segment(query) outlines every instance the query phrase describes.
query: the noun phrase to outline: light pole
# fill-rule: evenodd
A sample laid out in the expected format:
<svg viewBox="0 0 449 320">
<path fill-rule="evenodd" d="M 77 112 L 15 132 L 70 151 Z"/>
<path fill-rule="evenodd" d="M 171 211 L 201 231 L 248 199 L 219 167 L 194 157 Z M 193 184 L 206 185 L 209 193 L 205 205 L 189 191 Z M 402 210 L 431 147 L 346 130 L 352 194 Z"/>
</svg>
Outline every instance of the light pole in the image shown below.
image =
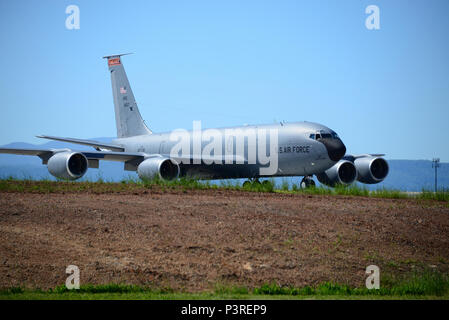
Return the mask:
<svg viewBox="0 0 449 320">
<path fill-rule="evenodd" d="M 438 158 L 433 158 L 432 163 L 432 168 L 435 168 L 435 194 L 437 191 L 437 170 L 440 166 L 440 159 Z"/>
</svg>

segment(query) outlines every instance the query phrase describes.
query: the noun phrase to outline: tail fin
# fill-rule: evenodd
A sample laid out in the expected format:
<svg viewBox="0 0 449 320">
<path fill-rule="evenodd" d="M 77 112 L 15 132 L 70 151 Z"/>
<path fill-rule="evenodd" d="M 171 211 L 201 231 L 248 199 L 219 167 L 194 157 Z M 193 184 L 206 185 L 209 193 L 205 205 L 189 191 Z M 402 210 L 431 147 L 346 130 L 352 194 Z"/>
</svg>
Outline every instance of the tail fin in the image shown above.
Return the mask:
<svg viewBox="0 0 449 320">
<path fill-rule="evenodd" d="M 121 138 L 140 135 L 150 134 L 152 133 L 145 124 L 138 109 L 134 96 L 130 86 L 123 66 L 121 62 L 121 58 L 119 58 L 125 54 L 121 54 L 117 55 L 102 57 L 108 59 L 108 66 L 111 73 L 111 77 L 115 114 L 117 133 L 117 137 Z"/>
</svg>

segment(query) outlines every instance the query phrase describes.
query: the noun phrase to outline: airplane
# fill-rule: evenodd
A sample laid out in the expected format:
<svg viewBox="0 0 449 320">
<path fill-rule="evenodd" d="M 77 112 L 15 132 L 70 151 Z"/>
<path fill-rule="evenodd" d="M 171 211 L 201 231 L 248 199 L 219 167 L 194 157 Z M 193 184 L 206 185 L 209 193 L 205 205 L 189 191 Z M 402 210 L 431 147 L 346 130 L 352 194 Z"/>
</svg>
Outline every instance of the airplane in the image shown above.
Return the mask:
<svg viewBox="0 0 449 320">
<path fill-rule="evenodd" d="M 191 131 L 183 130 L 161 133 L 153 133 L 142 119 L 122 62 L 122 57 L 127 53 L 102 57 L 107 60 L 111 79 L 117 134 L 117 138 L 108 143 L 89 140 L 41 135 L 36 137 L 89 146 L 95 149 L 91 151 L 78 151 L 70 149 L 28 149 L 0 148 L 0 153 L 38 156 L 54 177 L 65 180 L 75 180 L 81 178 L 89 168 L 99 168 L 99 160 L 124 162 L 124 170 L 135 171 L 141 179 L 158 178 L 164 180 L 171 180 L 183 177 L 198 179 L 226 179 L 245 178 L 244 186 L 250 183 L 260 183 L 259 178 L 273 177 L 302 176 L 300 187 L 306 188 L 315 186 L 314 175 L 323 184 L 333 187 L 339 184 L 348 185 L 356 181 L 367 184 L 374 184 L 383 181 L 388 174 L 389 166 L 382 154 L 347 155 L 345 146 L 336 132 L 321 124 L 310 122 L 282 122 L 274 124 L 254 125 L 202 130 L 198 125 Z"/>
</svg>

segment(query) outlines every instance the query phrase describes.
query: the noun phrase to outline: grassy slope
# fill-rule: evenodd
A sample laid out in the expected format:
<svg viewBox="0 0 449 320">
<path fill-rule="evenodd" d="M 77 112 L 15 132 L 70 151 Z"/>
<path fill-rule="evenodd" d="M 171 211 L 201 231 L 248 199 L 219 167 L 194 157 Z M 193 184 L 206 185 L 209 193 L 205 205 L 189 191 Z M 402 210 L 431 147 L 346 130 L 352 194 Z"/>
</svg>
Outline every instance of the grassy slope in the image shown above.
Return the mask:
<svg viewBox="0 0 449 320">
<path fill-rule="evenodd" d="M 416 194 L 409 194 L 396 190 L 380 189 L 371 191 L 367 189 L 356 185 L 346 186 L 336 186 L 335 188 L 321 187 L 305 189 L 300 189 L 296 185 L 290 186 L 287 182 L 278 186 L 271 180 L 266 180 L 261 184 L 253 183 L 252 185 L 244 187 L 237 183 L 233 183 L 225 180 L 219 185 L 210 183 L 209 181 L 203 181 L 180 179 L 173 181 L 161 181 L 156 179 L 143 181 L 139 180 L 124 180 L 119 183 L 99 181 L 91 182 L 86 181 L 80 182 L 55 181 L 45 180 L 38 181 L 32 180 L 18 180 L 10 178 L 0 180 L 0 192 L 21 192 L 44 193 L 87 192 L 92 193 L 143 192 L 154 189 L 161 191 L 172 190 L 176 190 L 185 192 L 188 190 L 209 190 L 213 189 L 258 192 L 272 192 L 296 194 L 327 195 L 364 196 L 382 198 L 409 198 L 421 200 L 435 200 L 449 203 L 449 190 L 443 190 L 436 193 L 424 190 L 420 193 Z"/>
</svg>

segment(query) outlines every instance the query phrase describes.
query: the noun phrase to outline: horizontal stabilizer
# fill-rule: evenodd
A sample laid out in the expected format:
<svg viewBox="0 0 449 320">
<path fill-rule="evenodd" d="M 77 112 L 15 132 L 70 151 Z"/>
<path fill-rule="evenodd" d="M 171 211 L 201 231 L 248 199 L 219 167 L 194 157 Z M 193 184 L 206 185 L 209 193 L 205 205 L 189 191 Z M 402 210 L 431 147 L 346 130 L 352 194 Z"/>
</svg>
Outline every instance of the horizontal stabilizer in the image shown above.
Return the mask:
<svg viewBox="0 0 449 320">
<path fill-rule="evenodd" d="M 35 137 L 41 138 L 59 141 L 66 142 L 83 145 L 91 146 L 100 151 L 100 149 L 107 149 L 113 151 L 117 151 L 122 152 L 125 150 L 123 147 L 116 145 L 99 142 L 91 140 L 87 140 L 71 138 L 57 137 L 52 136 L 41 135 Z"/>
<path fill-rule="evenodd" d="M 130 53 L 126 53 L 113 55 L 103 56 L 104 59 L 118 58 L 122 56 L 133 54 L 132 52 Z"/>
</svg>

